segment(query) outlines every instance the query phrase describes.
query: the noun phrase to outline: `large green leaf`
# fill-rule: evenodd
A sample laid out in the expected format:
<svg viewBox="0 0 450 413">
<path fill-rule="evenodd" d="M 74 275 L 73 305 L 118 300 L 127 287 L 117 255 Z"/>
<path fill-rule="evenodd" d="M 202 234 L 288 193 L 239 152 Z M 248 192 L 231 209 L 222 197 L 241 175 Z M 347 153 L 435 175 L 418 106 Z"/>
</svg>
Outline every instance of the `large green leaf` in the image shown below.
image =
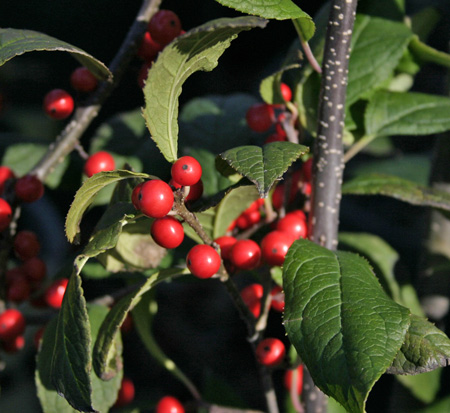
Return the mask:
<svg viewBox="0 0 450 413">
<path fill-rule="evenodd" d="M 95 372 L 102 380 L 107 380 L 116 375 L 118 371 L 117 367 L 110 363 L 114 350 L 114 340 L 129 311 L 133 309 L 140 300 L 144 294 L 157 284 L 163 281 L 188 272 L 186 269 L 168 269 L 151 275 L 145 283 L 116 303 L 106 317 L 100 328 L 99 333 L 95 342 L 93 352 L 93 364 Z"/>
<path fill-rule="evenodd" d="M 410 29 L 404 24 L 390 20 L 364 15 L 357 15 L 353 32 L 351 56 L 349 62 L 349 72 L 346 104 L 350 105 L 360 98 L 368 96 L 379 86 L 391 76 L 402 56 L 412 36 Z"/>
<path fill-rule="evenodd" d="M 86 210 L 91 204 L 99 191 L 109 185 L 124 179 L 138 178 L 149 179 L 154 179 L 155 177 L 142 173 L 136 173 L 125 170 L 117 170 L 113 171 L 103 172 L 98 173 L 87 179 L 77 192 L 66 218 L 66 235 L 69 241 L 73 242 L 80 230 L 79 225 L 83 215 Z"/>
<path fill-rule="evenodd" d="M 254 183 L 255 183 L 259 191 L 260 197 L 266 197 L 274 183 L 279 180 L 293 162 L 310 150 L 305 146 L 289 142 L 274 142 L 264 145 L 262 148 L 258 146 L 242 146 L 228 150 L 220 154 L 220 157 L 226 161 L 231 167 Z"/>
<path fill-rule="evenodd" d="M 268 21 L 254 17 L 239 17 L 237 18 L 225 18 L 212 21 L 190 31 L 177 39 L 165 48 L 149 71 L 147 80 L 144 88 L 145 104 L 143 114 L 153 139 L 166 159 L 171 163 L 178 158 L 178 99 L 181 93 L 183 84 L 188 77 L 199 70 L 210 71 L 217 66 L 219 58 L 241 31 L 259 27 L 265 27 Z"/>
<path fill-rule="evenodd" d="M 68 52 L 84 66 L 85 66 L 94 74 L 101 79 L 105 79 L 113 76 L 108 68 L 101 62 L 81 49 L 67 43 L 54 38 L 42 33 L 30 30 L 25 30 L 9 28 L 0 28 L 0 66 L 9 60 L 16 56 L 21 55 L 27 52 L 38 51 L 59 51 Z"/>
<path fill-rule="evenodd" d="M 365 117 L 366 133 L 369 135 L 425 135 L 442 132 L 450 129 L 450 118 L 448 114 L 450 110 L 450 98 L 446 97 L 419 93 L 404 93 L 398 92 L 378 91 L 370 100 L 367 106 Z"/>
<path fill-rule="evenodd" d="M 342 187 L 342 193 L 348 195 L 383 195 L 392 197 L 415 205 L 428 206 L 448 211 L 450 210 L 450 196 L 447 192 L 432 188 L 424 187 L 405 179 L 394 176 L 373 173 L 359 176 L 345 183 Z"/>
<path fill-rule="evenodd" d="M 76 262 L 73 272 L 69 280 L 58 317 L 55 339 L 55 344 L 51 364 L 51 380 L 57 392 L 63 396 L 72 407 L 84 412 L 95 412 L 92 397 L 92 381 L 90 376 L 91 366 L 91 358 L 90 351 L 91 339 L 89 319 L 79 273 L 88 258 L 82 258 Z"/>
<path fill-rule="evenodd" d="M 411 323 L 405 337 L 405 340 L 394 360 L 387 372 L 393 374 L 417 374 L 431 371 L 440 367 L 446 367 L 450 361 L 450 339 L 440 330 L 435 325 L 423 318 L 412 314 L 411 319 Z"/>
<path fill-rule="evenodd" d="M 37 393 L 44 413 L 74 413 L 79 412 L 69 405 L 66 400 L 57 393 L 50 380 L 50 369 L 56 331 L 57 319 L 55 318 L 46 326 L 37 359 L 35 378 Z M 122 370 L 112 381 L 104 382 L 97 378 L 91 370 L 92 387 L 93 391 L 92 397 L 94 408 L 99 411 L 107 411 L 115 402 L 121 384 L 122 374 Z M 95 340 L 101 323 L 109 311 L 108 307 L 98 306 L 89 306 L 88 313 L 91 329 L 91 335 Z M 115 347 L 117 351 L 116 356 L 121 364 L 121 338 L 117 335 Z"/>
<path fill-rule="evenodd" d="M 308 368 L 316 385 L 328 395 L 336 399 L 350 412 L 363 412 L 366 400 L 373 385 L 392 363 L 403 342 L 410 320 L 409 310 L 396 303 L 386 295 L 366 260 L 357 255 L 347 252 L 333 252 L 306 240 L 297 240 L 292 246 L 286 256 L 283 271 L 283 283 L 285 294 L 285 303 L 284 324 L 289 338 Z"/>
</svg>

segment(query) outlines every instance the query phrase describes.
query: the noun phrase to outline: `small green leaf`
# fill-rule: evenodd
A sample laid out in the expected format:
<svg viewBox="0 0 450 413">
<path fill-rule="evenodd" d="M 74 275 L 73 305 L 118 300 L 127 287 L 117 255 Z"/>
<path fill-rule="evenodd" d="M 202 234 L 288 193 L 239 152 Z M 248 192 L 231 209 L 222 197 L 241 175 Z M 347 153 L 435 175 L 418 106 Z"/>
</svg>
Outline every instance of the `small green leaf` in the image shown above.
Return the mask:
<svg viewBox="0 0 450 413">
<path fill-rule="evenodd" d="M 68 213 L 66 220 L 66 235 L 69 241 L 73 242 L 75 238 L 80 232 L 79 224 L 84 213 L 100 190 L 111 184 L 112 184 L 124 179 L 138 178 L 149 179 L 157 179 L 157 178 L 146 174 L 133 172 L 125 170 L 114 170 L 116 171 L 102 172 L 98 173 L 87 179 L 77 192 Z"/>
<path fill-rule="evenodd" d="M 295 3 L 290 0 L 215 0 L 219 3 L 223 5 L 234 9 L 241 12 L 262 17 L 268 19 L 279 19 L 277 20 L 294 19 L 299 18 L 309 20 L 314 27 L 311 17 L 301 10 Z"/>
<path fill-rule="evenodd" d="M 264 19 L 253 17 L 240 17 L 236 18 L 225 18 L 212 21 L 192 30 L 176 39 L 161 52 L 157 60 L 149 71 L 147 80 L 144 88 L 145 104 L 143 115 L 153 139 L 168 162 L 174 162 L 178 157 L 178 98 L 181 93 L 183 84 L 188 77 L 199 70 L 210 71 L 217 66 L 219 58 L 241 31 L 258 27 L 263 28 L 268 23 Z"/>
<path fill-rule="evenodd" d="M 394 176 L 373 173 L 359 176 L 345 183 L 342 187 L 342 193 L 346 195 L 380 195 L 389 196 L 411 204 L 423 206 L 429 206 L 448 211 L 450 210 L 450 194 L 446 192 L 437 189 L 424 187 L 405 179 Z"/>
<path fill-rule="evenodd" d="M 30 30 L 24 30 L 8 28 L 0 28 L 0 66 L 9 60 L 16 56 L 21 55 L 27 52 L 38 51 L 59 51 L 68 52 L 84 66 L 88 68 L 94 75 L 101 79 L 111 78 L 112 74 L 104 64 L 86 52 L 72 45 L 49 36 L 45 34 Z"/>
<path fill-rule="evenodd" d="M 107 380 L 116 375 L 118 370 L 110 365 L 111 353 L 113 350 L 114 339 L 127 315 L 141 299 L 143 294 L 159 283 L 168 279 L 179 275 L 188 273 L 187 269 L 168 269 L 151 275 L 145 283 L 116 303 L 106 317 L 100 328 L 99 333 L 95 342 L 93 352 L 93 364 L 95 372 L 102 380 Z"/>
<path fill-rule="evenodd" d="M 409 93 L 378 91 L 372 97 L 367 106 L 365 117 L 366 133 L 370 135 L 425 135 L 442 132 L 446 131 L 450 129 L 450 119 L 448 115 L 450 108 L 450 98 L 446 97 L 427 94 L 409 92 Z"/>
<path fill-rule="evenodd" d="M 450 339 L 432 323 L 421 317 L 411 315 L 411 323 L 405 337 L 405 340 L 394 360 L 392 364 L 387 371 L 387 373 L 396 374 L 417 374 L 431 371 L 437 368 L 447 366 L 450 361 Z"/>
<path fill-rule="evenodd" d="M 79 272 L 88 258 L 84 258 L 78 262 L 69 280 L 60 311 L 59 311 L 54 350 L 51 363 L 51 380 L 57 392 L 63 396 L 72 407 L 84 412 L 96 412 L 93 406 L 92 395 L 92 381 L 90 376 L 91 366 L 90 346 L 91 340 L 89 320 Z"/>
<path fill-rule="evenodd" d="M 231 149 L 221 154 L 220 157 L 239 173 L 246 177 L 256 185 L 259 191 L 260 197 L 266 197 L 274 183 L 279 180 L 293 162 L 310 150 L 305 146 L 289 142 L 274 142 L 264 145 L 262 148 L 258 146 L 243 146 Z"/>
<path fill-rule="evenodd" d="M 284 104 L 286 103 L 281 93 L 281 89 L 280 87 L 281 83 L 281 79 L 284 72 L 288 70 L 300 67 L 298 64 L 285 67 L 273 74 L 267 77 L 261 82 L 260 87 L 260 94 L 262 98 L 266 103 L 271 104 Z"/>
<path fill-rule="evenodd" d="M 409 311 L 392 300 L 386 295 L 366 260 L 357 255 L 347 252 L 333 252 L 306 240 L 297 240 L 291 247 L 286 256 L 283 269 L 283 283 L 285 294 L 285 303 L 284 324 L 289 338 L 308 368 L 316 385 L 328 395 L 336 399 L 351 413 L 363 412 L 368 395 L 373 385 L 392 363 L 402 344 L 410 321 Z"/>
</svg>

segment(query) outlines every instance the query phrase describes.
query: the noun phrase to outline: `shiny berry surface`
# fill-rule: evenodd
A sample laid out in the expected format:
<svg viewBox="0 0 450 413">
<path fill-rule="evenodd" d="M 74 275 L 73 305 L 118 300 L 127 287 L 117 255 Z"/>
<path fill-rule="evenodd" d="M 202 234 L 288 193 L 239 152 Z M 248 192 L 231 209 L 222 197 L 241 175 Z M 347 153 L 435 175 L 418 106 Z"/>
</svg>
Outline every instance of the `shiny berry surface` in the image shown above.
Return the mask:
<svg viewBox="0 0 450 413">
<path fill-rule="evenodd" d="M 163 181 L 157 179 L 148 181 L 143 184 L 138 197 L 139 204 L 141 212 L 146 215 L 153 218 L 161 218 L 167 215 L 172 208 L 174 202 L 174 198 L 172 190 L 168 184 Z"/>
<path fill-rule="evenodd" d="M 129 404 L 134 400 L 135 394 L 135 387 L 133 382 L 130 378 L 124 377 L 123 377 L 120 389 L 119 390 L 117 399 L 114 405 L 116 407 L 120 407 L 125 406 Z"/>
<path fill-rule="evenodd" d="M 172 396 L 165 396 L 159 400 L 156 406 L 156 408 L 155 413 L 183 413 L 186 411 L 185 410 L 183 406 L 179 401 L 179 400 Z"/>
<path fill-rule="evenodd" d="M 276 230 L 270 232 L 262 239 L 261 244 L 262 257 L 266 263 L 272 266 L 281 266 L 290 247 L 295 240 L 294 236 L 288 233 Z"/>
<path fill-rule="evenodd" d="M 9 167 L 5 166 L 0 166 L 0 194 L 2 194 L 4 190 L 4 186 L 7 180 L 14 178 L 15 176 L 13 172 Z"/>
<path fill-rule="evenodd" d="M 182 242 L 184 238 L 184 230 L 182 224 L 176 219 L 172 217 L 166 216 L 167 217 L 160 218 L 153 221 L 151 228 L 151 234 L 155 242 L 159 245 L 163 247 L 168 249 L 172 249 L 178 247 Z"/>
<path fill-rule="evenodd" d="M 1 198 L 0 199 L 0 232 L 6 230 L 9 226 L 11 222 L 12 218 L 12 209 L 10 205 L 5 199 Z"/>
<path fill-rule="evenodd" d="M 105 151 L 100 151 L 93 154 L 89 157 L 85 163 L 84 168 L 84 173 L 89 177 L 90 177 L 97 173 L 105 171 L 111 171 L 115 169 L 115 162 L 113 156 L 109 153 Z"/>
<path fill-rule="evenodd" d="M 276 338 L 267 338 L 260 341 L 257 346 L 255 352 L 258 362 L 263 365 L 270 367 L 274 367 L 282 363 L 284 359 L 286 350 L 285 351 L 285 346 L 282 341 Z"/>
<path fill-rule="evenodd" d="M 68 283 L 69 279 L 58 279 L 49 286 L 45 292 L 44 297 L 46 304 L 51 307 L 57 309 L 61 307 L 63 299 Z"/>
<path fill-rule="evenodd" d="M 182 186 L 191 186 L 196 184 L 200 180 L 202 173 L 202 169 L 200 163 L 194 158 L 190 156 L 184 156 L 180 158 L 172 165 L 171 172 L 172 179 L 177 183 Z"/>
<path fill-rule="evenodd" d="M 275 115 L 273 108 L 271 105 L 264 103 L 260 103 L 251 106 L 246 113 L 246 120 L 249 128 L 256 132 L 264 132 L 268 130 L 272 125 L 274 123 Z"/>
<path fill-rule="evenodd" d="M 150 19 L 148 26 L 148 30 L 153 40 L 163 46 L 167 45 L 179 35 L 180 35 L 182 28 L 180 20 L 176 13 L 170 10 L 161 9 Z"/>
<path fill-rule="evenodd" d="M 302 219 L 301 210 L 300 213 L 295 212 L 291 212 L 287 214 L 277 222 L 276 227 L 277 230 L 288 233 L 296 239 L 305 238 L 307 237 L 307 224 L 306 219 Z"/>
<path fill-rule="evenodd" d="M 14 189 L 17 197 L 22 201 L 27 203 L 31 203 L 37 201 L 43 196 L 44 192 L 44 186 L 41 180 L 33 175 L 26 175 L 16 181 Z"/>
<path fill-rule="evenodd" d="M 191 273 L 195 276 L 202 279 L 210 278 L 219 271 L 221 263 L 220 257 L 217 251 L 212 247 L 208 245 L 202 244 L 198 244 L 193 247 L 189 252 L 186 259 L 187 266 Z"/>
<path fill-rule="evenodd" d="M 60 89 L 54 89 L 49 92 L 45 95 L 43 103 L 43 107 L 45 112 L 49 117 L 53 119 L 60 120 L 64 119 L 70 116 L 73 111 L 74 107 L 74 101 L 72 97 L 69 93 L 64 90 Z"/>
<path fill-rule="evenodd" d="M 284 100 L 287 102 L 291 101 L 292 97 L 292 91 L 290 87 L 286 84 L 285 83 L 281 83 L 280 86 L 281 93 Z"/>
<path fill-rule="evenodd" d="M 8 309 L 0 314 L 0 340 L 9 341 L 14 339 L 23 333 L 25 329 L 25 319 L 21 312 L 15 309 Z"/>
<path fill-rule="evenodd" d="M 40 250 L 40 243 L 36 234 L 32 231 L 22 230 L 17 233 L 14 239 L 13 246 L 14 251 L 16 255 L 20 260 L 25 261 L 33 257 L 37 256 Z"/>
<path fill-rule="evenodd" d="M 241 269 L 248 270 L 255 269 L 259 265 L 261 257 L 261 250 L 259 246 L 255 241 L 248 239 L 244 240 L 240 240 L 235 243 L 231 250 L 230 257 L 231 262 L 236 268 Z"/>
<path fill-rule="evenodd" d="M 225 236 L 218 237 L 215 241 L 220 247 L 220 253 L 222 258 L 225 259 L 229 259 L 232 246 L 238 241 L 235 237 L 225 235 Z"/>
<path fill-rule="evenodd" d="M 97 78 L 94 75 L 88 68 L 84 67 L 79 67 L 73 71 L 70 77 L 70 83 L 73 88 L 78 91 L 86 93 L 94 91 L 97 88 L 98 82 Z"/>
<path fill-rule="evenodd" d="M 146 31 L 143 38 L 140 46 L 137 53 L 138 57 L 145 61 L 151 61 L 155 59 L 159 52 L 163 50 L 163 46 L 156 42 L 155 42 L 150 33 L 150 32 Z"/>
</svg>

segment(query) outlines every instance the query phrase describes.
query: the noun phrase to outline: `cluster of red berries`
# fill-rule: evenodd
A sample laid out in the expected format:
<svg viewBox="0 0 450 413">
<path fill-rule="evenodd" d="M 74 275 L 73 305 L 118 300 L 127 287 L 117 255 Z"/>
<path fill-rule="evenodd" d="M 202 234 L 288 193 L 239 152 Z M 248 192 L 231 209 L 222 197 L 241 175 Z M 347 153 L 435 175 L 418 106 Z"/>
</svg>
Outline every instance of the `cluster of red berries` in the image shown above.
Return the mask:
<svg viewBox="0 0 450 413">
<path fill-rule="evenodd" d="M 138 76 L 138 83 L 141 88 L 143 88 L 148 74 L 148 71 L 159 53 L 171 42 L 183 32 L 180 20 L 176 13 L 170 10 L 166 10 L 162 9 L 155 13 L 150 20 L 146 31 L 137 53 L 138 57 L 144 61 L 140 69 Z"/>
<path fill-rule="evenodd" d="M 72 95 L 63 89 L 58 88 L 50 91 L 45 95 L 43 102 L 43 108 L 45 112 L 50 118 L 58 120 L 65 119 L 71 115 L 75 107 L 75 103 Z M 95 90 L 98 84 L 98 80 L 90 70 L 83 66 L 75 69 L 70 76 L 70 84 L 75 91 L 82 93 L 89 93 Z"/>
<path fill-rule="evenodd" d="M 287 135 L 282 125 L 285 115 L 283 112 L 279 113 L 277 117 L 275 110 L 279 108 L 281 105 L 262 103 L 258 103 L 251 106 L 246 113 L 246 118 L 247 124 L 251 130 L 260 133 L 267 132 L 273 126 L 275 126 L 275 132 L 268 137 L 265 141 L 265 143 L 280 141 L 287 141 Z M 292 101 L 292 92 L 289 86 L 285 83 L 281 83 L 280 88 L 281 95 L 286 102 Z"/>
</svg>

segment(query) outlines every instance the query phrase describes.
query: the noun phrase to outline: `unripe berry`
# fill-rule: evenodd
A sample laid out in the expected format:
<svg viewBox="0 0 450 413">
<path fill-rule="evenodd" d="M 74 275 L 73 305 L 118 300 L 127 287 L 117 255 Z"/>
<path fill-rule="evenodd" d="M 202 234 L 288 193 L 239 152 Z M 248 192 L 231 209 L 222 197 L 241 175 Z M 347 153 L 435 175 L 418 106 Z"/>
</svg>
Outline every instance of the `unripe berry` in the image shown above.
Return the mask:
<svg viewBox="0 0 450 413">
<path fill-rule="evenodd" d="M 64 90 L 60 89 L 55 89 L 51 91 L 44 97 L 43 106 L 45 112 L 50 118 L 59 120 L 64 119 L 70 116 L 73 111 L 74 107 L 74 101 L 72 97 L 69 93 Z"/>
<path fill-rule="evenodd" d="M 173 11 L 169 10 L 159 10 L 150 20 L 148 26 L 148 30 L 150 33 L 153 40 L 163 46 L 168 44 L 178 36 L 179 36 L 182 28 L 180 20 L 178 16 Z"/>
<path fill-rule="evenodd" d="M 23 333 L 25 329 L 25 319 L 20 311 L 13 309 L 8 309 L 0 314 L 0 340 L 6 341 L 10 341 L 14 339 Z"/>
<path fill-rule="evenodd" d="M 91 92 L 97 88 L 98 82 L 97 78 L 95 76 L 88 68 L 84 67 L 77 67 L 72 73 L 70 77 L 70 82 L 72 87 L 77 91 L 86 93 Z"/>
<path fill-rule="evenodd" d="M 276 338 L 267 338 L 260 341 L 257 346 L 255 352 L 257 359 L 259 363 L 266 366 L 273 367 L 279 365 L 283 362 L 285 355 L 286 350 L 284 345 L 282 341 Z"/>
<path fill-rule="evenodd" d="M 16 197 L 22 201 L 27 203 L 31 203 L 37 201 L 43 196 L 44 192 L 44 185 L 40 179 L 33 175 L 25 175 L 24 177 L 20 178 L 16 181 L 14 189 Z"/>
<path fill-rule="evenodd" d="M 109 153 L 105 151 L 99 151 L 90 156 L 87 160 L 84 166 L 84 173 L 89 177 L 90 177 L 97 173 L 107 171 L 111 171 L 115 169 L 115 162 L 113 156 Z"/>
<path fill-rule="evenodd" d="M 0 232 L 2 232 L 8 228 L 11 222 L 12 218 L 12 209 L 10 205 L 5 199 L 1 198 L 0 199 Z"/>
<path fill-rule="evenodd" d="M 189 252 L 186 259 L 187 266 L 191 273 L 198 278 L 205 279 L 211 277 L 219 271 L 221 263 L 220 257 L 216 250 L 212 247 L 208 245 L 202 244 L 198 244 L 193 247 Z"/>
</svg>

